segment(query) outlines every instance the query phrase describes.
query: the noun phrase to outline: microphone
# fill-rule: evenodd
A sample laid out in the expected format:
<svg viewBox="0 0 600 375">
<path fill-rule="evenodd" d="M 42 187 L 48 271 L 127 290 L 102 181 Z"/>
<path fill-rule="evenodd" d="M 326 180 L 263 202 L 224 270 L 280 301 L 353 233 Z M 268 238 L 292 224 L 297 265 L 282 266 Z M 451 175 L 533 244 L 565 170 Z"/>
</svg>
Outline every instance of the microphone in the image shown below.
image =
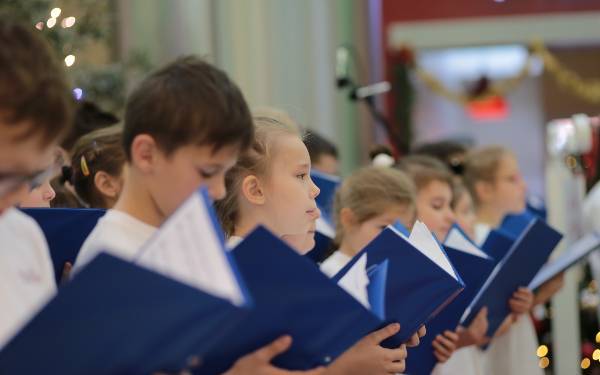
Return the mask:
<svg viewBox="0 0 600 375">
<path fill-rule="evenodd" d="M 362 100 L 367 98 L 385 93 L 391 90 L 391 84 L 387 81 L 384 81 L 361 87 L 354 89 L 350 94 L 350 98 L 353 100 Z"/>
<path fill-rule="evenodd" d="M 345 46 L 340 46 L 336 49 L 335 66 L 335 72 L 336 84 L 338 88 L 342 88 L 348 86 L 351 82 L 349 76 L 349 68 L 350 54 L 348 48 Z"/>
</svg>

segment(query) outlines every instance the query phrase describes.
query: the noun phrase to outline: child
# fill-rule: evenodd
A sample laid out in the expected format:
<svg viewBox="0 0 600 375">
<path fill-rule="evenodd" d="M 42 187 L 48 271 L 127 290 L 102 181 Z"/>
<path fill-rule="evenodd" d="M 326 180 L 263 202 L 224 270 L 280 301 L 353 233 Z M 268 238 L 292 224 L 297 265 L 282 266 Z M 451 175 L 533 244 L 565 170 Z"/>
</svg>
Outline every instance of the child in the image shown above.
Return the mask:
<svg viewBox="0 0 600 375">
<path fill-rule="evenodd" d="M 70 168 L 71 166 L 71 156 L 73 147 L 79 138 L 93 131 L 115 125 L 119 122 L 119 119 L 111 113 L 101 110 L 97 105 L 89 101 L 85 100 L 78 103 L 75 114 L 74 125 L 72 129 L 62 142 L 59 149 L 64 160 L 62 172 L 51 180 L 51 184 L 56 193 L 55 197 L 51 203 L 51 207 L 81 208 L 89 206 L 78 197 L 70 181 L 72 172 Z M 124 154 L 121 150 L 120 154 Z"/>
<path fill-rule="evenodd" d="M 505 215 L 512 213 L 521 213 L 526 207 L 526 187 L 521 175 L 516 158 L 511 152 L 502 147 L 492 146 L 475 150 L 467 156 L 464 176 L 466 185 L 470 191 L 475 202 L 477 221 L 475 228 L 475 238 L 478 243 L 482 243 L 491 229 L 499 226 Z M 514 324 L 509 327 L 506 334 L 495 337 L 486 353 L 486 359 L 487 373 L 494 374 L 544 374 L 538 365 L 535 354 L 538 344 L 534 327 L 528 312 L 533 304 L 533 294 L 525 288 L 520 288 L 515 294 L 509 303 L 513 312 Z"/>
<path fill-rule="evenodd" d="M 73 147 L 71 165 L 68 169 L 71 183 L 74 187 L 78 197 L 90 208 L 111 208 L 115 205 L 123 187 L 124 180 L 126 156 L 122 146 L 122 126 L 117 125 L 94 131 L 80 138 Z"/>
<path fill-rule="evenodd" d="M 340 270 L 387 226 L 399 221 L 407 228 L 412 228 L 416 217 L 415 196 L 415 186 L 409 177 L 401 171 L 386 167 L 365 167 L 355 172 L 344 181 L 336 193 L 334 205 L 334 214 L 336 225 L 336 235 L 335 242 L 340 248 L 322 263 L 321 270 L 330 277 L 334 276 Z M 435 354 L 440 362 L 445 362 L 450 356 L 454 350 L 454 341 L 458 339 L 453 332 L 448 332 L 449 338 L 440 336 L 434 340 Z"/>
<path fill-rule="evenodd" d="M 387 226 L 399 221 L 407 228 L 412 228 L 416 217 L 415 198 L 415 187 L 410 178 L 400 171 L 384 167 L 365 167 L 355 172 L 343 181 L 335 196 L 334 203 L 334 214 L 336 233 L 335 243 L 338 249 L 322 263 L 321 270 L 331 278 L 340 270 Z"/>
<path fill-rule="evenodd" d="M 83 245 L 74 266 L 75 273 L 82 268 L 100 252 L 109 249 L 110 253 L 131 261 L 140 248 L 156 231 L 159 226 L 193 193 L 202 185 L 206 186 L 212 199 L 220 199 L 225 196 L 224 175 L 235 163 L 239 152 L 246 149 L 253 137 L 253 125 L 245 99 L 237 87 L 222 71 L 203 61 L 193 57 L 185 57 L 177 60 L 147 77 L 132 93 L 126 104 L 123 134 L 123 147 L 127 159 L 123 189 L 115 206 L 102 217 Z M 270 362 L 273 357 L 286 350 L 291 344 L 291 338 L 283 336 L 262 348 L 238 360 L 226 375 L 278 373 L 284 375 L 290 373 L 275 368 Z M 317 374 L 320 370 L 316 369 L 305 374 Z"/>
<path fill-rule="evenodd" d="M 218 216 L 229 238 L 229 245 L 232 246 L 248 234 L 258 225 L 263 225 L 285 241 L 294 249 L 302 255 L 314 247 L 314 231 L 319 212 L 314 198 L 320 193 L 310 178 L 310 157 L 301 139 L 296 124 L 287 116 L 271 111 L 255 113 L 255 140 L 249 151 L 241 155 L 236 165 L 226 176 L 227 197 L 216 203 Z M 398 332 L 400 326 L 392 324 L 363 338 L 326 369 L 325 374 L 376 374 L 403 372 L 406 349 L 404 345 L 397 349 L 385 349 L 379 346 L 382 338 L 390 336 Z M 412 341 L 416 344 L 419 338 L 413 337 Z"/>
<path fill-rule="evenodd" d="M 0 350 L 56 291 L 53 269 L 44 235 L 33 220 L 13 207 L 24 200 L 32 188 L 49 178 L 50 167 L 56 145 L 68 131 L 72 116 L 72 98 L 61 66 L 37 30 L 31 25 L 18 25 L 0 16 L 0 108 L 0 243 L 0 305 L 2 309 L 0 316 Z"/>
<path fill-rule="evenodd" d="M 309 130 L 304 137 L 304 141 L 309 153 L 311 161 L 311 167 L 316 170 L 331 175 L 337 175 L 339 172 L 339 162 L 338 151 L 335 145 L 323 137 L 316 133 Z"/>
<path fill-rule="evenodd" d="M 454 213 L 456 220 L 456 222 L 469 238 L 473 240 L 475 239 L 475 227 L 476 219 L 474 203 L 470 193 L 469 192 L 462 182 L 455 179 L 453 190 L 453 198 L 451 203 L 451 207 Z"/>
<path fill-rule="evenodd" d="M 413 155 L 401 159 L 398 167 L 412 177 L 416 186 L 416 202 L 417 218 L 425 224 L 435 235 L 439 241 L 443 242 L 456 219 L 452 208 L 454 179 L 449 169 L 440 161 L 431 157 L 422 155 Z M 449 337 L 455 339 L 454 344 L 459 348 L 447 362 L 437 366 L 434 370 L 434 374 L 481 374 L 483 367 L 480 353 L 473 345 L 484 343 L 484 337 L 487 327 L 487 311 L 484 307 L 478 314 L 476 318 L 469 327 L 458 327 L 456 331 L 458 335 Z"/>
</svg>

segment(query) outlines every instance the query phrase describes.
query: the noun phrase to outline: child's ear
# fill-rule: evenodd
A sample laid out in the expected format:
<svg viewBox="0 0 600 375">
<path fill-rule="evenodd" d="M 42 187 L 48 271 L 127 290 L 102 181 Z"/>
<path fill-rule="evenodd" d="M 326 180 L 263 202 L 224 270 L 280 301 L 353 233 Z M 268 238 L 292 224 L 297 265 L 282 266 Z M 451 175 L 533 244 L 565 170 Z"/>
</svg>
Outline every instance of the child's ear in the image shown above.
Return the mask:
<svg viewBox="0 0 600 375">
<path fill-rule="evenodd" d="M 118 196 L 121 190 L 121 183 L 119 178 L 115 178 L 104 171 L 100 171 L 95 174 L 94 179 L 94 183 L 96 187 L 100 192 L 103 196 L 108 197 L 114 199 L 118 198 Z"/>
<path fill-rule="evenodd" d="M 159 150 L 157 145 L 153 137 L 147 134 L 140 134 L 135 136 L 130 147 L 132 165 L 144 172 L 148 173 L 152 171 L 156 162 Z"/>
<path fill-rule="evenodd" d="M 264 190 L 258 177 L 254 175 L 248 175 L 242 180 L 241 187 L 241 191 L 243 196 L 252 204 L 258 205 L 262 205 L 265 203 L 266 199 L 264 192 Z"/>
<path fill-rule="evenodd" d="M 341 224 L 343 228 L 351 228 L 357 224 L 357 222 L 356 218 L 354 214 L 350 208 L 345 207 L 340 210 L 339 219 L 340 217 L 340 224 Z"/>
</svg>

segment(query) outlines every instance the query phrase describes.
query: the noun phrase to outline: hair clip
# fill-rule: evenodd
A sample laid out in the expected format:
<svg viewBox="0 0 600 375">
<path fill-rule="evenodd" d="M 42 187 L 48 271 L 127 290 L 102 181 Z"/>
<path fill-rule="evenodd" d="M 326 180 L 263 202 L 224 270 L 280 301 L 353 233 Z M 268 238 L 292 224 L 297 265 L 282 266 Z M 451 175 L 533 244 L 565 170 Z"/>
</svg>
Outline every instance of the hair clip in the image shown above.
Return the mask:
<svg viewBox="0 0 600 375">
<path fill-rule="evenodd" d="M 90 175 L 90 173 L 85 156 L 82 155 L 80 160 L 80 164 L 83 175 L 86 177 Z"/>
</svg>

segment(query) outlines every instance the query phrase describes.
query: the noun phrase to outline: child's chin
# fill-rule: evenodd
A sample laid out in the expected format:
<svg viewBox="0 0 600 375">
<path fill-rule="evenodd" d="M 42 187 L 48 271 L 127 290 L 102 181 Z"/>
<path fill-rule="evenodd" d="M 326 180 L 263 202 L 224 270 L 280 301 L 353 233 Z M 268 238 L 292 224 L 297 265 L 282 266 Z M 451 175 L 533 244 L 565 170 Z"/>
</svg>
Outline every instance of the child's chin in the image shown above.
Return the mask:
<svg viewBox="0 0 600 375">
<path fill-rule="evenodd" d="M 301 250 L 300 248 L 300 253 L 301 255 L 305 255 L 309 252 L 314 248 L 315 244 L 314 238 L 309 238 L 303 245 Z"/>
</svg>

